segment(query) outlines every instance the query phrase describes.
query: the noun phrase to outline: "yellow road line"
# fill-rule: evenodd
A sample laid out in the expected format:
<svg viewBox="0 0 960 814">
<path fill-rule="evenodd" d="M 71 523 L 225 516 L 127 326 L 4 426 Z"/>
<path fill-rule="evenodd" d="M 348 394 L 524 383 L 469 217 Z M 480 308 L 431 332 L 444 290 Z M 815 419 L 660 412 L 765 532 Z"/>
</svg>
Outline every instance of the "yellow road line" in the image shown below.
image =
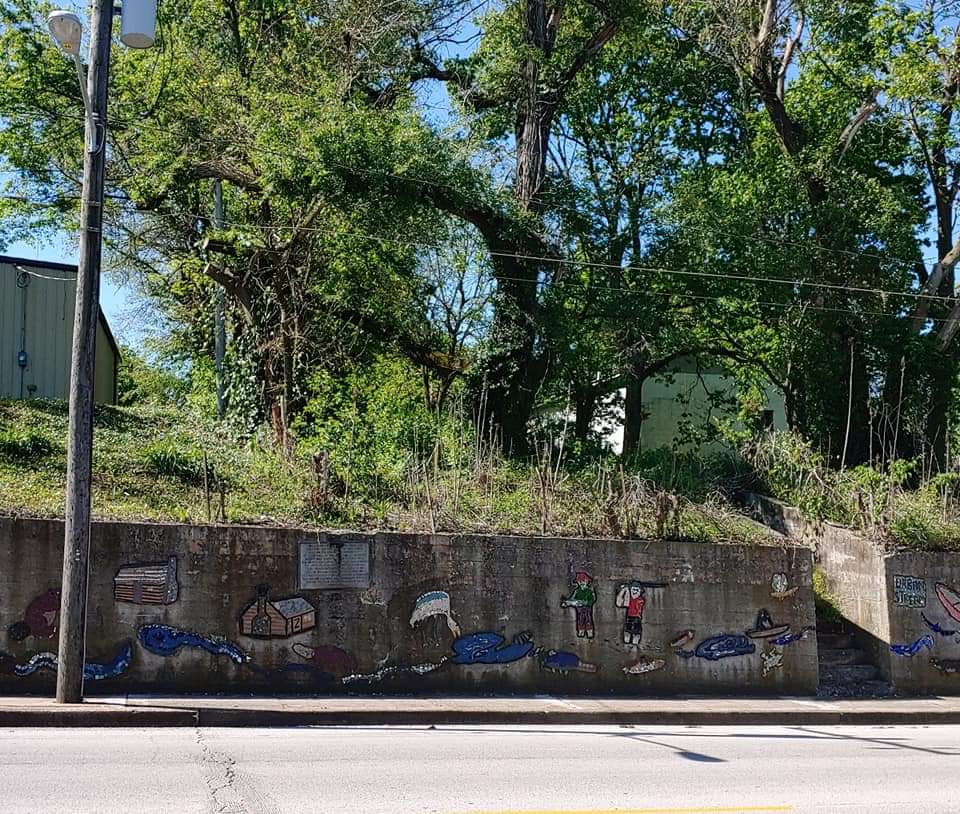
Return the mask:
<svg viewBox="0 0 960 814">
<path fill-rule="evenodd" d="M 786 812 L 794 810 L 792 805 L 782 805 L 778 806 L 736 806 L 714 807 L 688 807 L 612 809 L 598 810 L 594 809 L 586 810 L 553 809 L 547 810 L 503 810 L 480 812 L 475 814 L 739 814 L 743 812 Z"/>
</svg>

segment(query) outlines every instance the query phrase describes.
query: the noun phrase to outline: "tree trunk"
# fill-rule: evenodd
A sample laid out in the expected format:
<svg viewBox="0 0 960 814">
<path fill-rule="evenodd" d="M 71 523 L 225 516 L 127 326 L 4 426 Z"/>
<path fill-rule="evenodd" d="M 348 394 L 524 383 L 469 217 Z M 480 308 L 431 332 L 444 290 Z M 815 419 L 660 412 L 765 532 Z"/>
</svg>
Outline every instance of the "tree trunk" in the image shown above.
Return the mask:
<svg viewBox="0 0 960 814">
<path fill-rule="evenodd" d="M 628 376 L 625 386 L 624 427 L 622 458 L 628 460 L 640 454 L 641 448 L 641 434 L 644 415 L 642 400 L 642 391 L 645 375 Z"/>
<path fill-rule="evenodd" d="M 845 464 L 850 468 L 868 462 L 870 451 L 870 436 L 872 429 L 869 411 L 868 394 L 868 373 L 864 356 L 859 350 L 855 350 L 854 355 L 852 390 L 852 399 L 849 405 L 850 425 Z M 850 383 L 849 369 L 846 378 L 849 392 Z"/>
<path fill-rule="evenodd" d="M 587 442 L 592 425 L 597 403 L 597 394 L 593 388 L 588 387 L 575 389 L 575 416 L 574 437 L 581 442 Z"/>
<path fill-rule="evenodd" d="M 490 425 L 484 429 L 498 440 L 507 455 L 526 455 L 529 451 L 527 425 L 533 410 L 537 394 L 546 372 L 548 358 L 546 351 L 536 352 L 536 332 L 531 305 L 510 286 L 501 284 L 496 297 L 497 301 L 491 333 L 492 350 L 483 369 L 483 388 L 482 397 L 485 407 L 484 424 Z"/>
<path fill-rule="evenodd" d="M 932 469 L 945 471 L 950 467 L 947 458 L 947 434 L 949 430 L 948 414 L 951 390 L 956 380 L 958 371 L 957 362 L 952 354 L 941 353 L 936 356 L 939 363 L 933 365 L 931 372 L 933 383 L 925 430 L 927 440 L 931 447 Z M 953 246 L 953 207 L 955 194 L 944 189 L 943 184 L 935 185 L 938 227 L 938 255 L 941 260 L 950 253 Z M 952 296 L 955 289 L 955 270 L 952 264 L 944 275 L 937 293 L 941 296 Z M 941 167 L 946 165 L 945 155 L 940 154 Z"/>
</svg>

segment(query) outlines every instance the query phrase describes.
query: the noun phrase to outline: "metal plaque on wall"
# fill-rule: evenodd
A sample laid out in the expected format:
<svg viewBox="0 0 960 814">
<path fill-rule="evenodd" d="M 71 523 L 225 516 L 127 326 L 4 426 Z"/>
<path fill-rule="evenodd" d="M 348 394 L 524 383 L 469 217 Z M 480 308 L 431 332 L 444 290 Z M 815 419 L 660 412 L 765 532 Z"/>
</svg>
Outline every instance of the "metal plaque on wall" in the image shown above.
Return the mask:
<svg viewBox="0 0 960 814">
<path fill-rule="evenodd" d="M 370 550 L 368 541 L 301 541 L 299 545 L 299 589 L 304 590 L 317 590 L 350 588 L 365 589 L 369 587 L 370 577 Z"/>
</svg>

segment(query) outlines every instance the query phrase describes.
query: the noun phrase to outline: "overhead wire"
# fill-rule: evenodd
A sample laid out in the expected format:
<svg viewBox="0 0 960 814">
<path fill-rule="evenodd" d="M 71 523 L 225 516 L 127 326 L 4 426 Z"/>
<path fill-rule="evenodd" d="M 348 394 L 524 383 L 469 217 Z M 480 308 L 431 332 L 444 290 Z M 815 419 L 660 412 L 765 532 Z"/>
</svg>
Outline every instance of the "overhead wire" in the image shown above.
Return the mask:
<svg viewBox="0 0 960 814">
<path fill-rule="evenodd" d="M 719 234 L 750 242 L 757 242 L 803 248 L 818 253 L 848 257 L 862 257 L 907 266 L 912 270 L 918 262 L 938 262 L 939 258 L 923 258 L 907 259 L 870 250 L 854 250 L 823 246 L 814 242 L 806 243 L 791 239 L 765 235 L 749 235 L 699 227 L 688 223 L 672 224 L 681 229 L 692 229 L 703 234 Z M 355 166 L 327 158 L 326 162 L 352 173 L 413 182 L 451 191 L 457 191 L 455 187 L 440 181 L 404 173 L 394 173 L 383 170 Z M 108 127 L 112 124 L 121 124 L 128 130 L 144 129 L 169 133 L 172 128 L 135 120 L 112 119 L 108 119 Z M 300 154 L 259 144 L 254 151 L 303 163 L 310 162 L 310 158 Z M 218 146 L 213 140 L 201 138 L 197 139 L 181 133 L 195 142 L 209 146 Z M 541 203 L 547 202 L 541 196 L 537 201 Z"/>
<path fill-rule="evenodd" d="M 924 300 L 951 303 L 957 298 L 949 296 L 815 281 L 734 273 L 714 272 L 630 263 L 618 264 L 517 252 L 509 252 L 487 249 L 486 253 L 492 257 L 534 263 L 557 265 L 573 265 L 581 267 L 614 270 L 623 274 L 631 271 L 664 275 L 744 282 L 762 285 L 776 285 L 877 296 L 882 298 Z M 294 231 L 309 233 L 334 234 L 330 228 L 292 224 L 255 224 L 228 219 L 223 226 L 263 232 Z M 336 234 L 412 249 L 426 249 L 441 250 L 446 247 L 434 243 L 395 240 L 354 230 L 337 230 Z M 207 221 L 211 218 L 208 214 L 191 212 L 170 213 L 151 211 L 135 211 L 130 214 L 174 220 L 185 219 Z M 892 316 L 889 312 L 855 311 L 851 309 L 838 309 L 854 313 Z M 625 292 L 635 289 L 607 287 L 607 290 Z M 48 202 L 32 202 L 38 205 L 56 206 Z M 529 282 L 528 278 L 515 278 L 519 282 Z M 498 274 L 498 279 L 512 279 Z"/>
</svg>

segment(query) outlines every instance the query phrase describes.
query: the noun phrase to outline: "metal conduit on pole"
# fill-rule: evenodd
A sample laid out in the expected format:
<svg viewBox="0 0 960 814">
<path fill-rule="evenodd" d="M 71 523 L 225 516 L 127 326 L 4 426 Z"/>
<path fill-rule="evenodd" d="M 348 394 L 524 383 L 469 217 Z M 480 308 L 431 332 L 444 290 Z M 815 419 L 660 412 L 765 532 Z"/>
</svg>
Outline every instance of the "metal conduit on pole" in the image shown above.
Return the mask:
<svg viewBox="0 0 960 814">
<path fill-rule="evenodd" d="M 225 385 L 223 368 L 226 345 L 225 314 L 225 293 L 222 285 L 216 284 L 214 323 L 215 333 L 215 361 L 217 412 L 218 418 L 223 419 L 225 412 Z M 214 206 L 213 225 L 215 230 L 223 229 L 224 217 L 222 187 L 221 181 L 217 179 L 214 184 Z"/>
</svg>

